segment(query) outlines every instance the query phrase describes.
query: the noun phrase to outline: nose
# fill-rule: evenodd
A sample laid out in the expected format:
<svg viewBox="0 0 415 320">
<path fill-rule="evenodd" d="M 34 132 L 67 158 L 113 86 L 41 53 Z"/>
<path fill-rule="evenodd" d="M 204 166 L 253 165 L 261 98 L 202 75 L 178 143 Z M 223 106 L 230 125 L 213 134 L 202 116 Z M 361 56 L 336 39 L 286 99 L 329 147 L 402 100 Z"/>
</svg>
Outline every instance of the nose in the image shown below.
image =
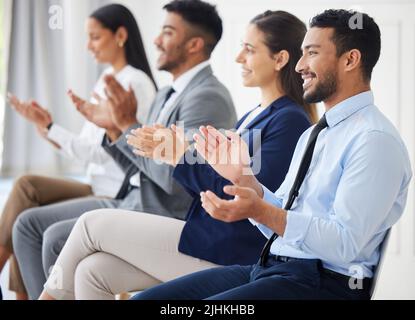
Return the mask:
<svg viewBox="0 0 415 320">
<path fill-rule="evenodd" d="M 92 42 L 89 40 L 87 43 L 87 49 L 90 51 L 92 51 L 93 47 Z"/>
<path fill-rule="evenodd" d="M 305 61 L 304 55 L 302 55 L 298 61 L 296 65 L 295 70 L 298 73 L 302 73 L 306 67 L 305 64 L 306 64 Z"/>
<path fill-rule="evenodd" d="M 238 54 L 236 57 L 236 61 L 235 59 L 236 62 L 241 64 L 245 62 L 245 56 L 243 48 Z"/>
<path fill-rule="evenodd" d="M 154 42 L 153 42 L 157 47 L 160 46 L 161 42 L 161 34 L 159 34 L 154 40 Z"/>
</svg>

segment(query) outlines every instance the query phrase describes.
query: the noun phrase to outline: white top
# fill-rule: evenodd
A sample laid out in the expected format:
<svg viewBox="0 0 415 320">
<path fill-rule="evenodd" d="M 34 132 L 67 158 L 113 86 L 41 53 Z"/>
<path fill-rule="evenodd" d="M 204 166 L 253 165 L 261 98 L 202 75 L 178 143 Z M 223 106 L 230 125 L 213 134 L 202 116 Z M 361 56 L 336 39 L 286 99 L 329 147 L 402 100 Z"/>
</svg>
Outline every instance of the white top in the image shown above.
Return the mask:
<svg viewBox="0 0 415 320">
<path fill-rule="evenodd" d="M 158 117 L 157 123 L 164 118 L 165 114 L 172 112 L 171 108 L 173 107 L 176 100 L 197 74 L 203 69 L 210 65 L 210 61 L 207 60 L 195 66 L 191 69 L 187 71 L 178 78 L 173 82 L 172 87 L 175 91 L 170 97 L 165 104 L 163 108 Z"/>
<path fill-rule="evenodd" d="M 60 153 L 68 158 L 88 167 L 86 173 L 89 185 L 91 185 L 94 195 L 99 196 L 115 197 L 120 188 L 125 175 L 108 153 L 101 146 L 102 140 L 105 133 L 105 129 L 100 128 L 88 121 L 86 121 L 79 135 L 73 133 L 56 124 L 52 126 L 48 133 L 48 138 L 61 146 Z M 127 91 L 131 84 L 135 94 L 139 105 L 137 115 L 139 121 L 145 118 L 150 108 L 152 102 L 155 96 L 156 90 L 150 78 L 143 72 L 128 65 L 114 76 Z M 95 86 L 94 91 L 100 96 L 106 99 L 104 91 L 105 85 L 103 78 L 104 76 L 113 72 L 112 67 L 105 70 Z M 90 102 L 96 102 L 93 98 Z"/>
<path fill-rule="evenodd" d="M 251 111 L 249 114 L 237 130 L 237 133 L 240 134 L 250 123 L 251 122 L 265 110 L 268 108 L 266 107 L 258 106 L 258 107 Z"/>
</svg>

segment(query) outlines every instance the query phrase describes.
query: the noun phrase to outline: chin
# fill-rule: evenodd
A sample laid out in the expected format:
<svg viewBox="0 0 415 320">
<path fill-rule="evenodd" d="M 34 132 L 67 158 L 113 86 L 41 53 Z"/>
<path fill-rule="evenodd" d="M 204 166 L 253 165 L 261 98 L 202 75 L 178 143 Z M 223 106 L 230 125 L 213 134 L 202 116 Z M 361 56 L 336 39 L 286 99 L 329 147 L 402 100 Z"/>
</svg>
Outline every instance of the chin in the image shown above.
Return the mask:
<svg viewBox="0 0 415 320">
<path fill-rule="evenodd" d="M 105 60 L 99 57 L 95 56 L 94 58 L 96 62 L 96 63 L 100 64 L 104 64 L 108 62 L 107 61 L 103 61 Z"/>
<path fill-rule="evenodd" d="M 159 70 L 163 70 L 165 68 L 166 64 L 164 61 L 158 61 L 157 64 L 157 69 Z"/>
<path fill-rule="evenodd" d="M 304 96 L 311 96 L 315 94 L 315 90 L 314 90 L 310 87 L 304 90 Z"/>
<path fill-rule="evenodd" d="M 254 87 L 255 85 L 252 80 L 245 77 L 243 79 L 242 77 L 242 82 L 245 87 Z"/>
<path fill-rule="evenodd" d="M 164 64 L 160 64 L 157 66 L 157 70 L 162 71 L 167 71 Z"/>
</svg>

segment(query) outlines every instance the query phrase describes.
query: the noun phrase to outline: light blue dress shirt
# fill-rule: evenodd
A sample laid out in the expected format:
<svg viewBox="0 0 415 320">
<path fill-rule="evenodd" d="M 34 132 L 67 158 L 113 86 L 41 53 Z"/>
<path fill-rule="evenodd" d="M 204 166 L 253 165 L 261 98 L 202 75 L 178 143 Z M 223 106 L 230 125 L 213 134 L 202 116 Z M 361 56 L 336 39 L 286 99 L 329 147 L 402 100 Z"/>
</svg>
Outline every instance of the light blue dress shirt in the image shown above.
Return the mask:
<svg viewBox="0 0 415 320">
<path fill-rule="evenodd" d="M 271 248 L 271 254 L 310 259 L 321 259 L 324 267 L 343 274 L 360 278 L 373 276 L 373 268 L 379 261 L 379 246 L 389 228 L 397 222 L 405 207 L 409 183 L 412 175 L 409 157 L 405 146 L 396 129 L 374 104 L 372 91 L 368 91 L 357 95 L 341 102 L 326 113 L 328 127 L 319 133 L 310 167 L 297 198 L 287 216 L 286 232 L 274 242 Z M 274 195 L 264 187 L 264 200 L 278 207 L 283 208 L 294 180 L 312 128 L 310 128 L 301 137 L 297 145 L 289 171 L 284 182 Z M 252 221 L 268 239 L 274 232 L 266 227 Z"/>
</svg>

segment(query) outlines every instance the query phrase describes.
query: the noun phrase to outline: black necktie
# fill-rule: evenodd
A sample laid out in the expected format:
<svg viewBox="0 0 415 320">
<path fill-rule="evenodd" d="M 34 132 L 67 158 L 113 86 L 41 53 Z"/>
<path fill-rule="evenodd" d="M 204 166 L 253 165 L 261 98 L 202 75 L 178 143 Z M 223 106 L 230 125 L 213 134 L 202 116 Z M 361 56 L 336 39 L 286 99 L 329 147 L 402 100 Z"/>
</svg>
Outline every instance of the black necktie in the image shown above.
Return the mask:
<svg viewBox="0 0 415 320">
<path fill-rule="evenodd" d="M 172 86 L 168 91 L 166 95 L 161 109 L 163 109 L 165 105 L 170 98 L 175 92 L 174 88 Z"/>
<path fill-rule="evenodd" d="M 122 184 L 116 196 L 115 197 L 116 200 L 121 200 L 125 198 L 130 192 L 134 187 L 131 185 L 130 180 L 134 175 L 138 173 L 138 172 L 137 168 L 133 165 L 131 165 L 125 174 L 125 176 Z"/>
<path fill-rule="evenodd" d="M 298 197 L 300 188 L 306 175 L 310 165 L 318 135 L 322 130 L 328 126 L 325 115 L 324 115 L 317 124 L 312 131 L 309 138 L 294 182 L 289 194 L 288 200 L 284 210 L 290 210 L 293 204 L 295 199 Z M 275 232 L 267 242 L 262 250 L 260 260 L 261 266 L 265 266 L 267 261 L 272 243 L 279 237 Z"/>
</svg>

